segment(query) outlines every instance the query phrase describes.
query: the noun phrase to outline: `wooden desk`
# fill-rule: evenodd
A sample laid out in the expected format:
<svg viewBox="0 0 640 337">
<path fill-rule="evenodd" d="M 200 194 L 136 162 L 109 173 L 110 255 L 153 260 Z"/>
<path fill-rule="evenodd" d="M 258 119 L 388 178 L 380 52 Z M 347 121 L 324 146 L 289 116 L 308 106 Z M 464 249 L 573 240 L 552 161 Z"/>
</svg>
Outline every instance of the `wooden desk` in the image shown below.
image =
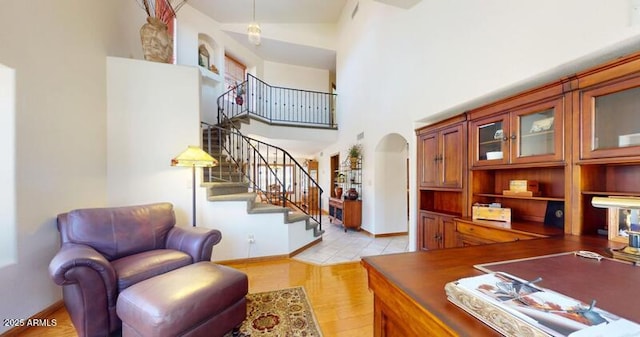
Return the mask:
<svg viewBox="0 0 640 337">
<path fill-rule="evenodd" d="M 611 256 L 605 252 L 607 246 L 619 247 L 623 245 L 600 238 L 568 235 L 561 237 L 468 247 L 367 257 L 361 260 L 368 273 L 369 288 L 374 292 L 374 337 L 412 336 L 501 336 L 491 328 L 448 301 L 444 289 L 446 283 L 462 278 L 483 274 L 472 265 L 579 250 L 590 250 L 605 256 Z"/>
</svg>

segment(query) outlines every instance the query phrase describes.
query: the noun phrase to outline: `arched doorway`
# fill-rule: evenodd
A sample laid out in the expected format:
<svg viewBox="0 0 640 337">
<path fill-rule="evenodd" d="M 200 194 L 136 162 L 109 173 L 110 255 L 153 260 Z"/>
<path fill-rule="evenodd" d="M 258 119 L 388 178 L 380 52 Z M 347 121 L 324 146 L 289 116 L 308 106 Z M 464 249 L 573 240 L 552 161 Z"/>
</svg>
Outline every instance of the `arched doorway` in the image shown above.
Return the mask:
<svg viewBox="0 0 640 337">
<path fill-rule="evenodd" d="M 408 232 L 408 142 L 404 137 L 396 133 L 392 133 L 383 137 L 377 145 L 375 149 L 375 170 L 374 179 L 375 193 L 373 218 L 375 219 L 375 226 L 374 231 L 376 235 Z"/>
</svg>

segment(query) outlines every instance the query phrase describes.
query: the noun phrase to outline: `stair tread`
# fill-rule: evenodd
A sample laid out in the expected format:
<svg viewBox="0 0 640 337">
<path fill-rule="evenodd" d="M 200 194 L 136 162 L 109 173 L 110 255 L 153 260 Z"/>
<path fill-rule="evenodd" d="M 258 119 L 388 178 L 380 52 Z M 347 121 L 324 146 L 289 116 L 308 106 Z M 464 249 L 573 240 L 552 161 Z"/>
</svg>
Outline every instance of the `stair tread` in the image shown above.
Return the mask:
<svg viewBox="0 0 640 337">
<path fill-rule="evenodd" d="M 270 204 L 264 203 L 255 203 L 253 207 L 249 212 L 250 214 L 265 213 L 285 213 L 290 211 L 290 209 L 288 208 Z"/>
<path fill-rule="evenodd" d="M 306 214 L 299 212 L 290 212 L 287 217 L 287 222 L 291 223 L 295 222 L 304 221 L 311 218 L 310 217 L 310 216 Z"/>
<path fill-rule="evenodd" d="M 204 182 L 200 185 L 203 187 L 215 188 L 216 187 L 247 187 L 248 189 L 249 183 L 247 182 Z"/>
<path fill-rule="evenodd" d="M 256 196 L 256 193 L 238 193 L 234 194 L 229 194 L 213 196 L 209 196 L 207 199 L 210 201 L 251 201 L 255 200 Z"/>
</svg>

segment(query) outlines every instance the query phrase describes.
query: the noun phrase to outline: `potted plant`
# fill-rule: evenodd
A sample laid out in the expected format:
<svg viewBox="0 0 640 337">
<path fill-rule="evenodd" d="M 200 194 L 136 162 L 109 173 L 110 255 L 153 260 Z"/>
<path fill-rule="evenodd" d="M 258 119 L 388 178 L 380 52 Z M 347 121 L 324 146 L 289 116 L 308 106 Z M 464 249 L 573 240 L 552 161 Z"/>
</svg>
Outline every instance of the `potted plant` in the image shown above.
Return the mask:
<svg viewBox="0 0 640 337">
<path fill-rule="evenodd" d="M 351 167 L 351 169 L 356 169 L 358 164 L 358 161 L 361 155 L 361 148 L 360 144 L 353 144 L 348 150 L 348 155 L 350 159 Z"/>
</svg>

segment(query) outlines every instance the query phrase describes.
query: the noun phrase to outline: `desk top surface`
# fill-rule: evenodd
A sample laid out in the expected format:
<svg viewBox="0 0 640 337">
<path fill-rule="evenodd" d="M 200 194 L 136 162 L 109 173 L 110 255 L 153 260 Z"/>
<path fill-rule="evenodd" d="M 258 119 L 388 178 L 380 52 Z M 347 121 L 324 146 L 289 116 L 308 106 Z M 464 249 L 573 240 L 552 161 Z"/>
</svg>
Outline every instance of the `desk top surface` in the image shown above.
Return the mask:
<svg viewBox="0 0 640 337">
<path fill-rule="evenodd" d="M 589 250 L 605 256 L 611 256 L 606 252 L 609 244 L 619 248 L 618 244 L 600 238 L 568 235 L 563 237 L 529 240 L 507 243 L 458 248 L 367 257 L 361 261 L 369 273 L 378 273 L 419 305 L 422 310 L 431 314 L 461 335 L 487 336 L 499 334 L 495 331 L 448 301 L 444 288 L 447 283 L 463 278 L 485 273 L 475 268 L 475 265 L 583 250 Z M 612 286 L 610 281 L 616 278 L 623 279 L 620 275 L 600 274 L 598 279 L 576 276 L 575 269 L 566 269 L 562 261 L 553 261 L 553 264 L 528 262 L 538 268 L 525 272 L 515 264 L 505 264 L 503 270 L 525 279 L 541 276 L 545 279 L 537 285 L 561 292 L 566 288 L 571 289 L 571 284 L 564 284 L 562 289 L 556 289 L 559 281 L 554 279 L 554 274 L 564 274 L 565 282 L 592 282 L 593 289 L 603 289 L 607 287 L 609 291 L 619 293 L 624 290 Z M 600 301 L 598 306 L 624 317 L 637 321 L 637 319 L 602 306 Z M 639 267 L 621 264 L 622 268 L 640 271 Z M 580 299 L 572 293 L 565 294 Z M 585 297 L 592 297 L 591 292 Z M 621 273 L 617 268 L 615 273 Z"/>
</svg>

